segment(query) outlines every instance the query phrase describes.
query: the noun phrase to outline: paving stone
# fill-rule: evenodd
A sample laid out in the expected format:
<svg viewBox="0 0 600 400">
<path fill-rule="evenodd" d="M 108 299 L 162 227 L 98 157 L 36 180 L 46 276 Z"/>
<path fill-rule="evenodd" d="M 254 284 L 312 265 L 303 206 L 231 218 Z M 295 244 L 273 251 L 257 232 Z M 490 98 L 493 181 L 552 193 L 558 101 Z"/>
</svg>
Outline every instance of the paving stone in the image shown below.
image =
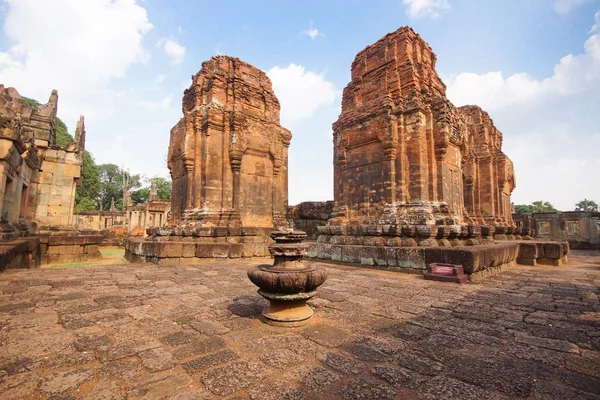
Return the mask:
<svg viewBox="0 0 600 400">
<path fill-rule="evenodd" d="M 69 371 L 54 372 L 45 377 L 40 389 L 44 392 L 51 395 L 58 394 L 74 389 L 93 376 L 93 372 L 90 370 L 71 370 Z"/>
<path fill-rule="evenodd" d="M 248 390 L 248 395 L 251 400 L 303 400 L 307 399 L 306 395 L 298 388 L 294 387 L 287 382 L 277 381 L 272 381 L 270 382 L 262 383 L 255 387 Z"/>
<path fill-rule="evenodd" d="M 165 349 L 161 348 L 155 348 L 140 352 L 138 355 L 141 359 L 142 365 L 150 371 L 152 372 L 156 372 L 171 368 L 175 365 L 174 361 L 173 356 L 170 352 Z"/>
<path fill-rule="evenodd" d="M 132 390 L 130 395 L 126 398 L 129 400 L 136 400 L 140 399 L 149 400 L 154 400 L 165 399 L 172 395 L 183 391 L 191 385 L 194 380 L 186 374 L 179 373 L 181 374 L 172 374 L 136 388 Z"/>
<path fill-rule="evenodd" d="M 170 400 L 212 400 L 216 398 L 209 391 L 202 389 L 193 389 L 188 391 L 183 392 L 179 392 L 171 395 L 167 398 Z"/>
<path fill-rule="evenodd" d="M 92 335 L 83 337 L 75 341 L 73 344 L 76 350 L 81 351 L 93 351 L 101 347 L 110 345 L 111 341 L 108 335 L 104 334 L 98 335 Z"/>
<path fill-rule="evenodd" d="M 34 367 L 32 359 L 27 357 L 23 358 L 20 358 L 8 361 L 0 362 L 0 371 L 5 371 L 9 375 L 19 374 L 24 372 L 31 371 Z"/>
<path fill-rule="evenodd" d="M 371 372 L 375 377 L 385 381 L 395 388 L 402 388 L 406 387 L 411 388 L 416 388 L 426 379 L 423 375 L 402 367 L 392 366 L 377 366 L 372 369 Z"/>
<path fill-rule="evenodd" d="M 269 365 L 273 367 L 280 368 L 300 363 L 304 358 L 298 354 L 288 349 L 284 348 L 282 349 L 274 349 L 261 355 L 260 360 Z"/>
<path fill-rule="evenodd" d="M 185 345 L 181 346 L 174 350 L 174 354 L 177 359 L 182 359 L 187 358 L 194 355 L 203 354 L 215 351 L 225 346 L 225 342 L 222 338 L 218 337 L 210 337 L 208 338 L 200 339 Z"/>
<path fill-rule="evenodd" d="M 333 369 L 344 374 L 361 374 L 364 370 L 365 366 L 361 363 L 337 353 L 332 352 L 323 354 L 319 357 L 324 364 Z"/>
<path fill-rule="evenodd" d="M 238 358 L 237 354 L 231 350 L 228 349 L 214 353 L 192 360 L 183 363 L 182 366 L 188 373 L 192 373 L 205 370 L 205 369 L 221 365 L 234 360 Z"/>
<path fill-rule="evenodd" d="M 591 400 L 600 400 L 600 396 L 595 394 L 575 389 L 556 382 L 540 381 L 541 382 L 536 382 L 534 392 L 533 398 L 537 400 L 564 400 L 568 399 Z"/>
<path fill-rule="evenodd" d="M 94 386 L 91 391 L 82 398 L 82 400 L 123 400 L 126 398 L 121 394 L 121 390 L 119 386 L 116 382 L 108 381 L 102 381 Z"/>
<path fill-rule="evenodd" d="M 255 361 L 241 361 L 237 362 L 233 362 L 222 367 L 209 372 L 202 376 L 201 380 L 208 389 L 215 394 L 225 396 L 247 387 L 268 375 L 269 371 L 263 364 Z"/>
<path fill-rule="evenodd" d="M 325 389 L 337 381 L 342 377 L 337 373 L 329 369 L 320 366 L 316 366 L 308 369 L 304 374 L 303 381 L 305 385 L 309 390 L 319 392 Z"/>
<path fill-rule="evenodd" d="M 116 360 L 134 355 L 142 351 L 157 347 L 159 347 L 160 343 L 150 340 L 135 339 L 135 340 L 116 344 L 108 346 L 101 347 L 96 351 L 96 355 L 101 362 Z"/>
<path fill-rule="evenodd" d="M 479 386 L 503 392 L 510 395 L 526 397 L 530 395 L 535 381 L 545 375 L 550 375 L 549 370 L 533 362 L 523 360 L 508 358 L 503 358 L 499 360 L 494 360 L 483 358 L 479 358 L 472 356 L 460 356 L 453 359 L 447 369 L 449 375 L 459 380 Z"/>
<path fill-rule="evenodd" d="M 307 338 L 321 345 L 329 347 L 338 347 L 352 339 L 350 332 L 328 325 L 320 324 L 318 325 L 311 325 L 307 328 L 302 330 L 300 333 Z"/>
<path fill-rule="evenodd" d="M 27 372 L 4 377 L 0 378 L 0 391 L 3 400 L 20 400 L 29 397 L 33 397 L 33 394 L 37 389 L 42 379 L 34 372 Z"/>
<path fill-rule="evenodd" d="M 345 400 L 390 400 L 395 398 L 395 391 L 385 383 L 374 379 L 364 378 L 360 378 L 349 382 L 347 382 L 341 385 L 338 394 Z"/>
<path fill-rule="evenodd" d="M 426 375 L 435 375 L 443 369 L 443 365 L 420 354 L 414 353 L 403 352 L 396 355 L 395 360 L 402 366 L 418 373 Z"/>
<path fill-rule="evenodd" d="M 204 321 L 190 321 L 188 324 L 194 329 L 200 333 L 208 336 L 221 335 L 228 333 L 231 330 L 225 326 L 221 323 L 214 321 L 202 320 Z"/>
<path fill-rule="evenodd" d="M 393 336 L 403 339 L 408 340 L 413 340 L 415 341 L 420 340 L 430 335 L 435 332 L 430 330 L 416 325 L 410 324 L 401 324 L 391 329 Z"/>
<path fill-rule="evenodd" d="M 507 397 L 497 393 L 490 393 L 480 387 L 468 384 L 452 378 L 443 376 L 439 376 L 429 379 L 419 390 L 418 398 L 422 400 L 498 400 L 509 399 Z"/>
<path fill-rule="evenodd" d="M 579 347 L 573 344 L 563 340 L 561 340 L 542 338 L 517 333 L 515 337 L 515 341 L 533 346 L 554 350 L 569 353 L 579 353 Z"/>
<path fill-rule="evenodd" d="M 171 346 L 176 346 L 192 342 L 193 341 L 203 337 L 199 333 L 193 330 L 182 330 L 170 334 L 158 340 L 162 341 L 161 342 Z"/>
<path fill-rule="evenodd" d="M 130 359 L 128 360 L 121 360 L 108 362 L 102 365 L 98 370 L 97 375 L 102 378 L 130 380 L 139 376 L 144 372 L 138 361 L 134 359 Z"/>
</svg>

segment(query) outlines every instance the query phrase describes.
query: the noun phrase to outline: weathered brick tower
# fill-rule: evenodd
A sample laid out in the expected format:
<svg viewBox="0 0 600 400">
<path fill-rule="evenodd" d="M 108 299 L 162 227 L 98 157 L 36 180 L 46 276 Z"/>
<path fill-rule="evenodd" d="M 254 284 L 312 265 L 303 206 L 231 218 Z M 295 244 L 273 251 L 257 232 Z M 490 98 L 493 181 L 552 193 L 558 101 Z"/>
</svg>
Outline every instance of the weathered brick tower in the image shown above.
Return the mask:
<svg viewBox="0 0 600 400">
<path fill-rule="evenodd" d="M 217 56 L 203 63 L 202 68 L 193 78 L 192 85 L 183 93 L 183 117 L 171 130 L 168 163 L 173 182 L 171 202 L 171 226 L 167 228 L 156 228 L 148 231 L 150 236 L 145 242 L 130 240 L 127 246 L 129 260 L 147 259 L 152 260 L 216 257 L 240 257 L 268 255 L 269 234 L 274 229 L 285 226 L 288 200 L 288 148 L 293 135 L 279 124 L 280 104 L 274 93 L 269 79 L 264 72 L 245 62 L 229 56 Z"/>
</svg>

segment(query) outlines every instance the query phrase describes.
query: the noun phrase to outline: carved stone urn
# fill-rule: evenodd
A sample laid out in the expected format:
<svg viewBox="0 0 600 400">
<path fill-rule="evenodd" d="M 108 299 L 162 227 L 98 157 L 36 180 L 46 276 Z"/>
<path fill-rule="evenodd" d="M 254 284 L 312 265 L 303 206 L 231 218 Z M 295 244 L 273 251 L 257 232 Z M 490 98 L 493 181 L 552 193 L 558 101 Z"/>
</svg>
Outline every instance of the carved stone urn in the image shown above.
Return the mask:
<svg viewBox="0 0 600 400">
<path fill-rule="evenodd" d="M 269 251 L 274 257 L 274 265 L 260 265 L 248 270 L 248 278 L 259 288 L 258 293 L 271 303 L 263 311 L 265 322 L 276 326 L 293 327 L 305 325 L 313 315 L 313 311 L 305 302 L 317 294 L 316 290 L 327 278 L 327 273 L 324 269 L 305 265 L 303 259 L 307 252 L 308 245 L 301 243 L 308 236 L 302 231 L 291 231 L 279 230 L 271 233 L 271 238 L 277 242 L 269 246 Z"/>
</svg>

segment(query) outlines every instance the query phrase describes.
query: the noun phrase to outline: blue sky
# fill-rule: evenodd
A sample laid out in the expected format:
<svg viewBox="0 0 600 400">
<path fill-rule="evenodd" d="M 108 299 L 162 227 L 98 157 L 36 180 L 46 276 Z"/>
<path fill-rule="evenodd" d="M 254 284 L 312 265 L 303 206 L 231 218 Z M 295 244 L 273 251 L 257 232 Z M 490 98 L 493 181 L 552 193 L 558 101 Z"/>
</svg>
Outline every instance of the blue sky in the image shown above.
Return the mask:
<svg viewBox="0 0 600 400">
<path fill-rule="evenodd" d="M 147 176 L 168 175 L 166 160 L 170 129 L 181 116 L 181 94 L 203 62 L 216 54 L 232 54 L 268 72 L 282 105 L 282 124 L 294 133 L 290 151 L 290 204 L 311 200 L 333 199 L 331 123 L 339 116 L 342 89 L 350 80 L 350 65 L 357 52 L 400 26 L 411 25 L 432 47 L 438 58 L 437 70 L 448 86 L 448 96 L 456 105 L 477 104 L 487 110 L 504 136 L 504 150 L 515 163 L 517 186 L 512 198 L 516 205 L 542 199 L 566 210 L 585 197 L 600 201 L 600 0 L 407 0 L 385 1 L 240 1 L 218 2 L 183 0 L 0 0 L 0 83 L 17 88 L 22 95 L 45 101 L 54 87 L 59 91 L 59 114 L 71 129 L 80 114 L 86 115 L 87 147 L 98 163 L 115 163 Z"/>
</svg>

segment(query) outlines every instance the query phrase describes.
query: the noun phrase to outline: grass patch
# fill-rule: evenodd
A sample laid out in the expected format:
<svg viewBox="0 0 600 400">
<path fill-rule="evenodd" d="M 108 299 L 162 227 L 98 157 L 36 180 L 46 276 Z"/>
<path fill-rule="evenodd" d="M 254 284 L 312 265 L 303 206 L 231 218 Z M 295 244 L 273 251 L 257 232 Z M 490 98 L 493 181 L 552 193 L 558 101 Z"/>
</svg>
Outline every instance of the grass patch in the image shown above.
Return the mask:
<svg viewBox="0 0 600 400">
<path fill-rule="evenodd" d="M 93 262 L 82 262 L 78 263 L 57 264 L 47 266 L 47 268 L 56 269 L 72 267 L 78 267 L 95 265 L 97 263 Z"/>
<path fill-rule="evenodd" d="M 100 249 L 102 256 L 122 256 L 125 254 L 125 250 L 120 248 L 110 248 L 108 249 Z"/>
</svg>

